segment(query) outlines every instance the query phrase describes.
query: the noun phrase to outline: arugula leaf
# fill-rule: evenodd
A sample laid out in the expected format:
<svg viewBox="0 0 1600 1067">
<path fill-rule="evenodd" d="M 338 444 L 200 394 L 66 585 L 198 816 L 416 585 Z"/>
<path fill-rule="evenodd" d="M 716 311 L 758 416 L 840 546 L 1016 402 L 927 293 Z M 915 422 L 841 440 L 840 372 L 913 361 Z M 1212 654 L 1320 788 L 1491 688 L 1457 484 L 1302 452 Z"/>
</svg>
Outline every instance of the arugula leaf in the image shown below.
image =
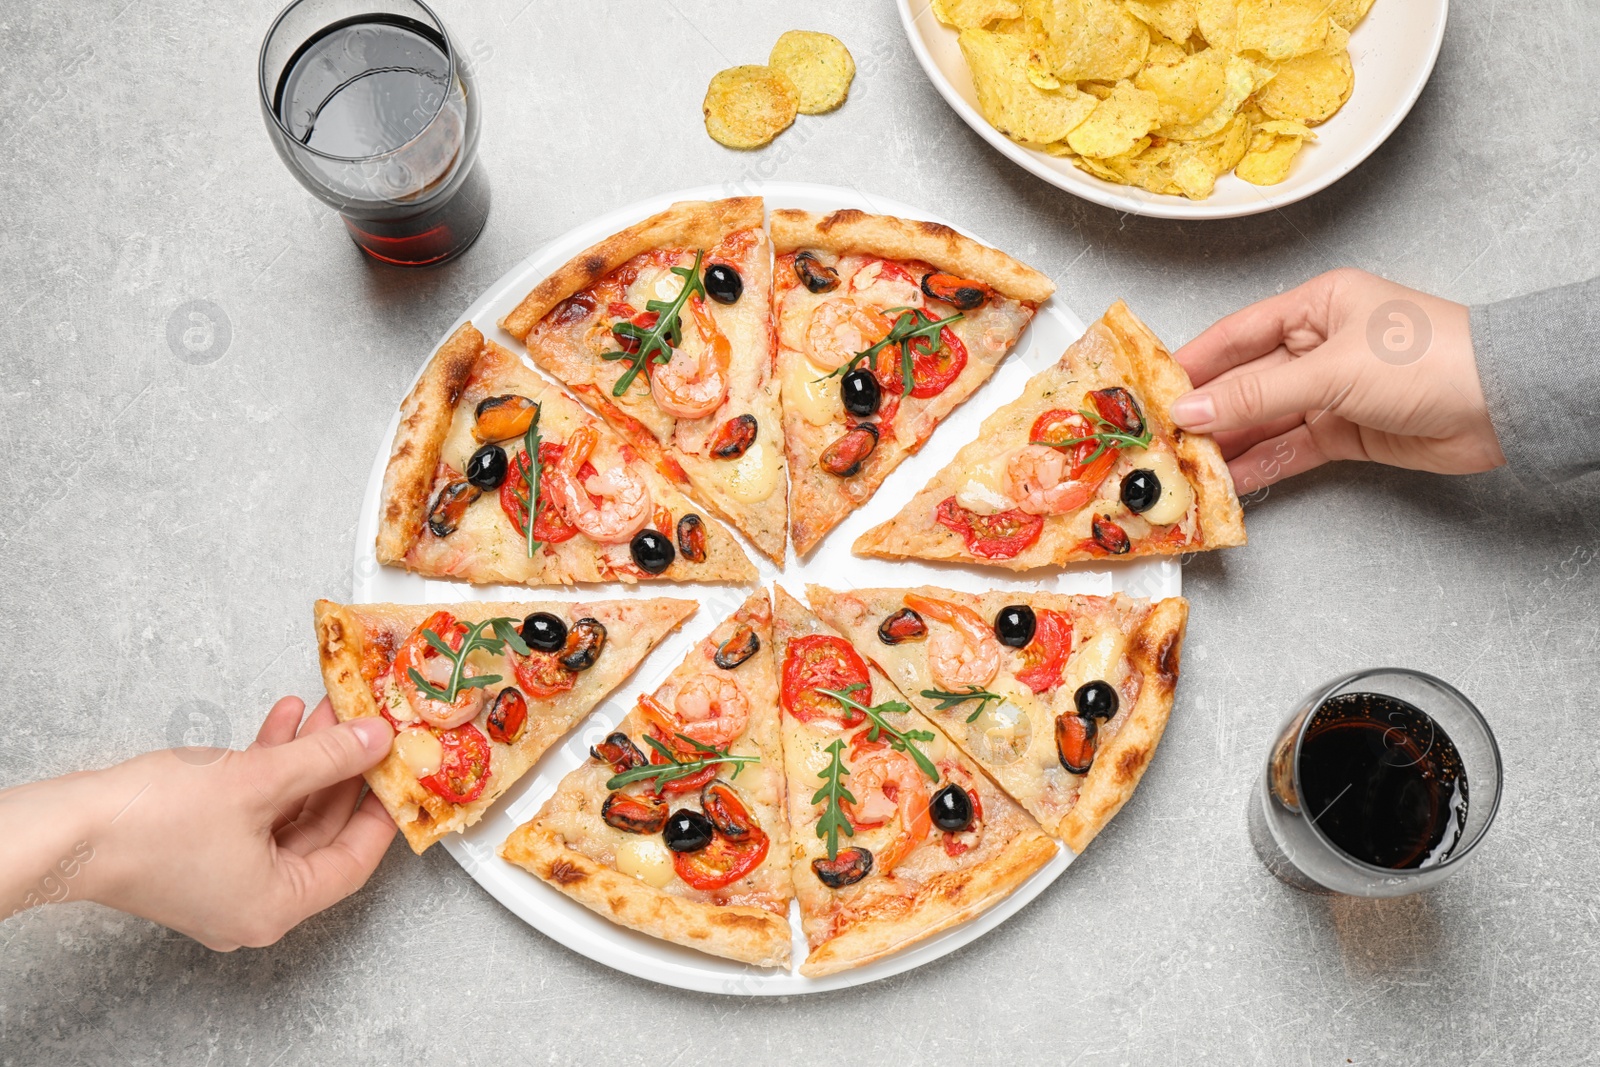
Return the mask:
<svg viewBox="0 0 1600 1067">
<path fill-rule="evenodd" d="M 1130 434 L 1098 413 L 1085 408 L 1079 410 L 1079 414 L 1097 429 L 1088 436 L 1072 438 L 1062 441 L 1036 440 L 1029 443 L 1064 449 L 1074 447 L 1081 444 L 1093 442 L 1098 447 L 1079 464 L 1086 467 L 1110 449 L 1137 448 L 1147 448 L 1152 442 L 1153 432 L 1147 424 L 1142 435 Z"/>
<path fill-rule="evenodd" d="M 886 308 L 886 313 L 899 313 L 887 336 L 858 354 L 845 364 L 818 381 L 854 371 L 864 362 L 872 360 L 881 350 L 892 344 L 900 345 L 900 364 L 902 383 L 902 396 L 910 395 L 914 387 L 914 354 L 930 355 L 937 350 L 934 346 L 943 327 L 963 319 L 964 315 L 958 312 L 947 318 L 935 321 L 922 309 L 906 307 Z"/>
<path fill-rule="evenodd" d="M 414 667 L 408 671 L 410 679 L 425 696 L 452 705 L 463 690 L 490 686 L 504 680 L 498 675 L 465 675 L 466 660 L 473 651 L 482 650 L 493 655 L 502 655 L 507 644 L 520 654 L 526 655 L 530 651 L 515 627 L 515 621 L 506 617 L 493 617 L 468 626 L 457 651 L 449 642 L 431 629 L 424 629 L 422 635 L 425 642 L 453 664 L 446 687 L 441 688 L 431 683 Z M 497 636 L 484 636 L 490 630 Z"/>
<path fill-rule="evenodd" d="M 976 685 L 969 685 L 960 693 L 931 689 L 922 690 L 920 695 L 925 699 L 938 701 L 935 710 L 942 711 L 950 710 L 969 701 L 978 700 L 978 707 L 965 721 L 972 724 L 983 712 L 989 702 L 1000 702 L 1005 699 L 1003 695 L 985 690 Z"/>
<path fill-rule="evenodd" d="M 534 558 L 536 550 L 541 543 L 534 536 L 534 528 L 538 509 L 542 466 L 539 455 L 541 440 L 538 429 L 542 406 L 535 403 L 533 418 L 523 438 L 526 473 L 527 494 L 516 494 L 518 500 L 526 509 L 526 520 L 523 532 L 526 542 L 527 558 Z"/>
<path fill-rule="evenodd" d="M 606 784 L 607 790 L 615 790 L 631 783 L 655 779 L 655 791 L 660 791 L 666 784 L 702 772 L 706 767 L 724 764 L 733 764 L 734 770 L 730 777 L 736 779 L 745 764 L 759 762 L 759 756 L 737 756 L 678 733 L 677 737 L 702 753 L 701 758 L 694 760 L 679 760 L 671 749 L 653 736 L 646 734 L 643 740 L 668 761 L 662 764 L 649 764 L 620 772 L 609 779 Z"/>
<path fill-rule="evenodd" d="M 914 742 L 932 742 L 936 735 L 926 730 L 899 731 L 882 718 L 886 713 L 905 713 L 911 710 L 909 705 L 899 701 L 886 701 L 870 707 L 863 705 L 851 698 L 849 694 L 862 688 L 862 683 L 855 683 L 840 692 L 817 687 L 814 692 L 834 698 L 847 707 L 863 712 L 870 721 L 868 741 L 876 741 L 882 736 L 887 736 L 891 748 L 909 756 L 924 774 L 935 782 L 940 781 L 940 774 L 930 758 Z"/>
<path fill-rule="evenodd" d="M 652 299 L 646 302 L 646 310 L 658 313 L 657 323 L 647 329 L 626 321 L 619 321 L 610 328 L 615 337 L 637 342 L 637 351 L 631 354 L 621 350 L 602 353 L 602 358 L 609 361 L 631 360 L 632 364 L 619 378 L 612 391 L 614 397 L 623 397 L 647 363 L 665 364 L 671 360 L 671 349 L 681 346 L 681 310 L 691 296 L 697 293 L 704 298 L 705 291 L 700 271 L 704 250 L 697 250 L 693 267 L 672 267 L 668 269 L 683 278 L 685 283 L 671 302 Z"/>
<path fill-rule="evenodd" d="M 854 829 L 843 810 L 842 802 L 856 803 L 856 799 L 843 784 L 842 778 L 852 773 L 845 766 L 842 759 L 844 740 L 836 738 L 826 750 L 831 756 L 830 764 L 818 775 L 823 787 L 812 796 L 811 803 L 826 805 L 816 828 L 817 837 L 826 839 L 829 861 L 837 858 L 840 832 L 853 837 Z"/>
</svg>

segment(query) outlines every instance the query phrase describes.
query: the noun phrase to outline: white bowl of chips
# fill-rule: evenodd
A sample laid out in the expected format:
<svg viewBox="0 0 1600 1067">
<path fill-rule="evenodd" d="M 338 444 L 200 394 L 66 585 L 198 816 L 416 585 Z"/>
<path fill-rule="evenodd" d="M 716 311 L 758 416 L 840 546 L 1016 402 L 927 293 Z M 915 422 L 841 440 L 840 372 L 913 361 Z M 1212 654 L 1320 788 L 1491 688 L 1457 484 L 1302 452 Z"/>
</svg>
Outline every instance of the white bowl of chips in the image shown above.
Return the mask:
<svg viewBox="0 0 1600 1067">
<path fill-rule="evenodd" d="M 937 90 L 963 119 L 1002 154 L 1049 183 L 1103 206 L 1140 215 L 1182 219 L 1234 218 L 1281 208 L 1326 188 L 1365 160 L 1405 119 L 1432 72 L 1443 38 L 1449 0 L 896 0 L 912 48 Z M 1183 44 L 1174 43 L 1156 26 L 1178 35 L 1193 26 Z"/>
</svg>

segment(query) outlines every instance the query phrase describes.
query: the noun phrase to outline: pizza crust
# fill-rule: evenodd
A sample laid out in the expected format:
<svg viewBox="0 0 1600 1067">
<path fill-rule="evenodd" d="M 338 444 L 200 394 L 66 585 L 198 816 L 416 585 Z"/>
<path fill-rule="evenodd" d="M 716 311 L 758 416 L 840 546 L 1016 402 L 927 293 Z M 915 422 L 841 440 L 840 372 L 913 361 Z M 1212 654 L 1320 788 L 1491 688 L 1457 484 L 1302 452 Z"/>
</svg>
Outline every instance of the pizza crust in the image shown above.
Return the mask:
<svg viewBox="0 0 1600 1067">
<path fill-rule="evenodd" d="M 1000 251 L 970 239 L 944 224 L 868 214 L 856 209 L 843 209 L 825 215 L 793 209 L 775 209 L 771 214 L 770 228 L 777 256 L 805 248 L 840 253 L 865 252 L 896 260 L 922 260 L 944 271 L 985 283 L 1010 298 L 1038 304 L 1052 296 L 1055 286 L 1049 278 Z"/>
<path fill-rule="evenodd" d="M 762 967 L 787 967 L 791 954 L 791 933 L 787 917 L 750 906 L 723 906 L 686 900 L 663 892 L 601 864 L 565 846 L 557 835 L 534 822 L 517 829 L 500 848 L 499 855 L 558 888 L 566 895 L 615 923 L 677 944 Z"/>
<path fill-rule="evenodd" d="M 1107 747 L 1097 753 L 1075 803 L 1055 831 L 1075 853 L 1080 853 L 1132 796 L 1162 736 L 1171 712 L 1179 670 L 1188 610 L 1187 600 L 1171 597 L 1159 602 L 1129 643 L 1128 654 L 1135 666 L 1145 677 L 1135 707 Z"/>
<path fill-rule="evenodd" d="M 472 622 L 499 615 L 519 618 L 539 610 L 571 611 L 581 608 L 610 623 L 606 649 L 597 665 L 582 674 L 572 689 L 551 699 L 529 699 L 526 731 L 514 746 L 503 746 L 488 788 L 480 798 L 467 804 L 453 804 L 422 786 L 393 752 L 364 776 L 414 851 L 419 854 L 446 835 L 473 825 L 547 750 L 635 670 L 651 649 L 698 609 L 694 601 L 654 598 L 622 601 L 597 601 L 584 604 L 466 602 L 447 606 L 461 620 Z M 339 721 L 380 715 L 370 684 L 361 671 L 365 630 L 363 615 L 404 622 L 414 629 L 440 607 L 436 605 L 404 606 L 388 604 L 349 606 L 318 599 L 313 612 L 324 685 Z"/>
<path fill-rule="evenodd" d="M 635 256 L 659 247 L 712 247 L 730 232 L 762 227 L 764 207 L 761 197 L 737 197 L 714 201 L 688 201 L 675 203 L 665 210 L 619 232 L 585 250 L 544 279 L 499 324 L 518 341 L 525 341 L 530 331 L 547 313 L 563 300 L 591 286 Z"/>
</svg>

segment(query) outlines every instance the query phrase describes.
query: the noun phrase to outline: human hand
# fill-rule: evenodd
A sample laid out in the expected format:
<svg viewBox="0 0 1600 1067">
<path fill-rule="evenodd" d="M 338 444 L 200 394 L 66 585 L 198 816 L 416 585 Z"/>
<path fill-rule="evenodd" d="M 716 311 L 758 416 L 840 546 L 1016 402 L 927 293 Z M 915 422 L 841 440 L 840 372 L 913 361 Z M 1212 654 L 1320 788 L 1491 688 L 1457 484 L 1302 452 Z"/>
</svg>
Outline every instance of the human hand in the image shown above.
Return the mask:
<svg viewBox="0 0 1600 1067">
<path fill-rule="evenodd" d="M 1214 434 L 1241 495 L 1337 459 L 1366 460 L 1439 473 L 1466 474 L 1490 470 L 1506 462 L 1485 405 L 1473 350 L 1468 308 L 1353 269 L 1341 268 L 1223 318 L 1174 354 L 1197 388 L 1174 402 L 1170 416 L 1185 430 Z"/>
<path fill-rule="evenodd" d="M 272 944 L 296 924 L 360 889 L 377 865 L 397 830 L 375 795 L 356 805 L 364 773 L 389 752 L 393 731 L 380 716 L 339 724 L 325 698 L 301 725 L 304 702 L 290 696 L 277 702 L 267 716 L 253 745 L 243 751 L 168 750 L 149 753 L 103 771 L 74 775 L 26 788 L 55 789 L 42 808 L 96 813 L 83 827 L 94 854 L 81 867 L 79 895 L 158 922 L 219 950 Z"/>
</svg>

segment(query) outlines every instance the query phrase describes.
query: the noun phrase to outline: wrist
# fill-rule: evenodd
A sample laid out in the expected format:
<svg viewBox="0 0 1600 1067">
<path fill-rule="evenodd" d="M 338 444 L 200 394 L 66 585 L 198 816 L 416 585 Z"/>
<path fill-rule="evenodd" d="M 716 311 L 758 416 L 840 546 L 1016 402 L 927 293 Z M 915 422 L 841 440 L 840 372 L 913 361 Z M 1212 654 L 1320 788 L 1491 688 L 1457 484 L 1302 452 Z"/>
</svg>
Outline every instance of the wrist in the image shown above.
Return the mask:
<svg viewBox="0 0 1600 1067">
<path fill-rule="evenodd" d="M 108 821 L 110 816 L 99 817 L 98 805 L 84 803 L 95 791 L 93 779 L 107 772 L 85 772 L 20 786 L 0 793 L 0 818 L 9 829 L 5 845 L 0 848 L 0 920 L 39 905 L 86 898 L 85 873 L 94 855 L 95 823 Z"/>
</svg>

